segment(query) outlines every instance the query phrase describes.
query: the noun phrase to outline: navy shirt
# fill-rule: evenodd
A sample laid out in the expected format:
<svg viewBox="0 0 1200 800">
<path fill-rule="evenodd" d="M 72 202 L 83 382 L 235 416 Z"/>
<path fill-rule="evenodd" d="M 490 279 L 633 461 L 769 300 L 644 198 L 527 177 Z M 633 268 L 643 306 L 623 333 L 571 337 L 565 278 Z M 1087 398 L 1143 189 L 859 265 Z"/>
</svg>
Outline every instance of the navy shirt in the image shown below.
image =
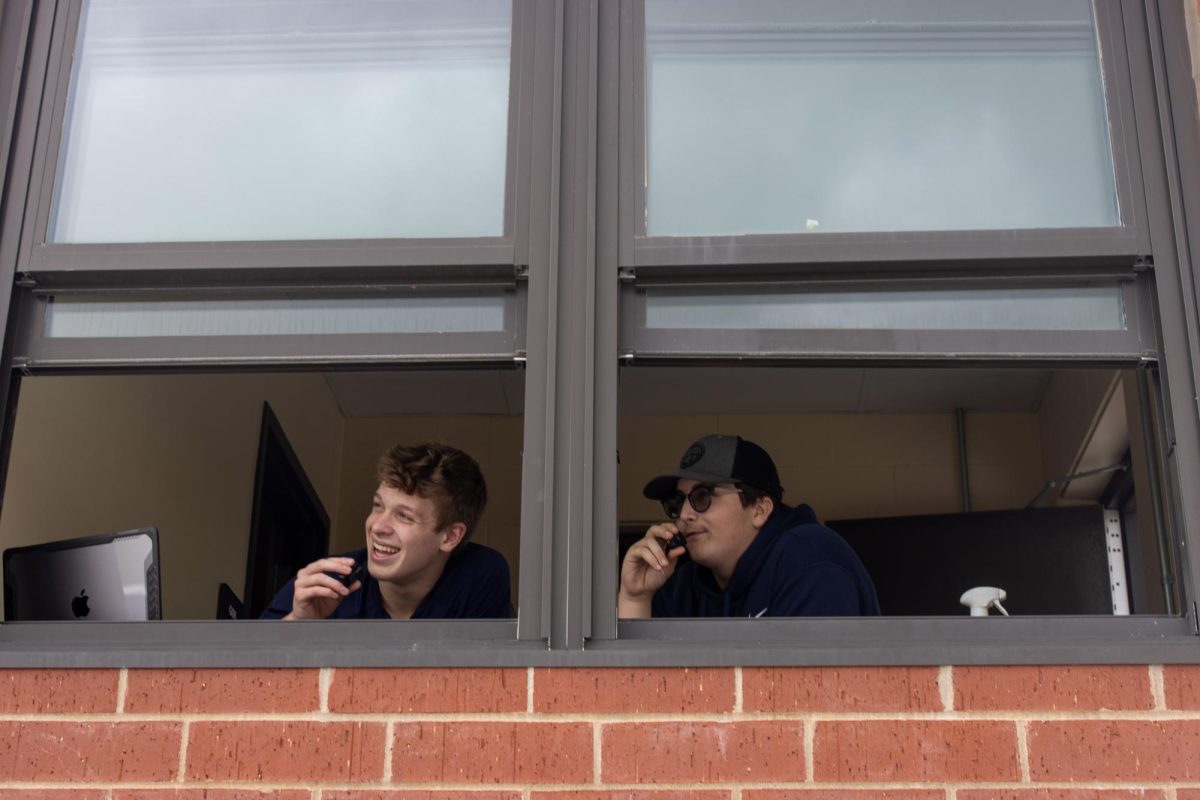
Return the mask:
<svg viewBox="0 0 1200 800">
<path fill-rule="evenodd" d="M 412 619 L 479 618 L 510 618 L 511 612 L 509 567 L 500 553 L 485 546 L 468 542 L 453 553 L 439 579 L 412 615 Z M 364 571 L 362 588 L 342 599 L 329 619 L 390 619 L 384 607 L 378 581 Z M 261 615 L 260 619 L 280 619 L 292 611 L 295 578 L 293 578 L 279 592 Z M 345 555 L 358 563 L 366 561 L 368 552 L 364 549 Z"/>
<path fill-rule="evenodd" d="M 725 590 L 720 589 L 711 570 L 692 561 L 680 564 L 672 576 L 652 598 L 652 617 L 747 617 L 880 615 L 880 610 L 873 583 L 852 548 L 838 534 L 818 522 L 811 508 L 804 505 L 794 508 L 778 507 L 739 560 Z"/>
</svg>

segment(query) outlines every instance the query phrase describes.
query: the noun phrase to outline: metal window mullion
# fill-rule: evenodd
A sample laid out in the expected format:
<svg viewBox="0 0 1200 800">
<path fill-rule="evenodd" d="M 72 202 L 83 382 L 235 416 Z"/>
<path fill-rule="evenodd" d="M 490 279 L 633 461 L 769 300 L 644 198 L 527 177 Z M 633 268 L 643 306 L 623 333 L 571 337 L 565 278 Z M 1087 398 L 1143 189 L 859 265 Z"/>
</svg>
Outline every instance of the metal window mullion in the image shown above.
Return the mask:
<svg viewBox="0 0 1200 800">
<path fill-rule="evenodd" d="M 1160 358 L 1165 445 L 1162 457 L 1174 479 L 1167 488 L 1174 519 L 1185 609 L 1192 611 L 1200 584 L 1200 496 L 1186 488 L 1200 485 L 1200 407 L 1197 400 L 1197 377 L 1200 373 L 1200 312 L 1197 308 L 1195 265 L 1189 263 L 1188 224 L 1195 226 L 1195 215 L 1189 219 L 1184 201 L 1185 193 L 1195 198 L 1197 176 L 1180 173 L 1179 149 L 1183 149 L 1189 162 L 1195 164 L 1197 141 L 1177 138 L 1175 128 L 1196 111 L 1195 98 L 1170 95 L 1169 70 L 1177 71 L 1181 54 L 1186 62 L 1187 41 L 1184 29 L 1172 30 L 1171 24 L 1183 25 L 1183 9 L 1149 0 L 1125 0 L 1124 7 L 1143 173 L 1146 189 L 1148 226 L 1154 259 L 1158 305 L 1163 346 Z M 1196 130 L 1194 120 L 1188 124 L 1193 134 Z"/>
<path fill-rule="evenodd" d="M 553 598 L 550 647 L 562 650 L 582 650 L 590 620 L 586 612 L 590 606 L 593 448 L 592 443 L 593 417 L 592 390 L 595 364 L 594 307 L 595 242 L 594 203 L 596 92 L 596 32 L 597 0 L 565 0 L 563 7 L 563 90 L 561 112 L 561 170 L 559 176 L 559 218 L 557 288 L 558 317 L 555 360 L 556 391 L 554 465 L 554 499 L 551 592 Z"/>
<path fill-rule="evenodd" d="M 620 85 L 621 62 L 620 37 L 621 5 L 601 2 L 597 19 L 597 86 L 596 209 L 595 213 L 596 247 L 594 283 L 596 318 L 594 354 L 593 415 L 593 473 L 592 556 L 589 640 L 611 640 L 617 637 L 617 617 L 615 597 L 617 585 L 618 476 L 617 453 L 618 431 L 618 384 L 619 296 L 618 269 L 620 245 L 620 151 L 622 96 Z"/>
<path fill-rule="evenodd" d="M 528 281 L 526 316 L 525 426 L 523 435 L 520 558 L 521 569 L 518 590 L 518 639 L 525 641 L 550 641 L 552 593 L 549 589 L 552 572 L 553 513 L 557 499 L 553 456 L 556 426 L 557 271 L 558 179 L 560 140 L 562 37 L 562 0 L 533 0 L 532 41 L 534 64 L 529 138 L 533 157 L 529 163 L 530 202 L 528 240 Z"/>
</svg>

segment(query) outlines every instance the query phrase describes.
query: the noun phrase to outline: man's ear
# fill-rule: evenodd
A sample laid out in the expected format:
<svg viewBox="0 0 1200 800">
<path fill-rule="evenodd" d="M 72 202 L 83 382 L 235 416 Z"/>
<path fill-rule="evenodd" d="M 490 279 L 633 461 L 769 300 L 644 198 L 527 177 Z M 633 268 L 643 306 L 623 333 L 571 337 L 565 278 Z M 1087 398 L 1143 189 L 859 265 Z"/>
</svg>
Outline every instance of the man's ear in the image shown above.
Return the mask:
<svg viewBox="0 0 1200 800">
<path fill-rule="evenodd" d="M 752 516 L 752 523 L 756 529 L 761 529 L 774 511 L 774 500 L 768 496 L 764 496 L 757 499 L 751 506 Z"/>
<path fill-rule="evenodd" d="M 443 538 L 439 548 L 444 552 L 451 552 L 462 542 L 466 535 L 467 531 L 466 525 L 461 522 L 456 522 L 447 526 L 440 532 Z"/>
</svg>

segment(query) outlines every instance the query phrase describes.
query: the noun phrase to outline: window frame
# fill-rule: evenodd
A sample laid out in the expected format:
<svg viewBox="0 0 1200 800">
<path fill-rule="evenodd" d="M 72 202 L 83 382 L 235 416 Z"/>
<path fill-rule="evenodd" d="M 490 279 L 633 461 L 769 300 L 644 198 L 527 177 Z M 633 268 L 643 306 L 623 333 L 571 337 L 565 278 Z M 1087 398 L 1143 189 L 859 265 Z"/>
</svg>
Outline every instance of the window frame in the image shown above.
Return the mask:
<svg viewBox="0 0 1200 800">
<path fill-rule="evenodd" d="M 528 265 L 531 186 L 527 178 L 532 155 L 528 125 L 532 113 L 535 52 L 534 39 L 538 12 L 533 5 L 513 0 L 506 157 L 503 235 L 487 237 L 351 239 L 332 240 L 194 241 L 134 243 L 52 243 L 46 242 L 68 102 L 72 69 L 84 0 L 59 0 L 37 4 L 35 25 L 50 29 L 47 50 L 33 49 L 33 63 L 47 63 L 38 128 L 44 131 L 33 154 L 33 173 L 26 214 L 34 223 L 27 227 L 21 245 L 22 270 L 27 272 L 152 271 L 169 261 L 172 269 L 188 269 L 200 273 L 230 270 L 328 269 L 341 267 L 393 274 L 405 269 L 427 272 L 432 265 L 444 276 L 469 275 L 481 268 Z"/>
<path fill-rule="evenodd" d="M 1065 278 L 1077 280 L 1152 270 L 1155 279 L 1137 278 L 1129 336 L 1112 338 L 1123 355 L 1112 362 L 1136 366 L 1142 344 L 1154 343 L 1143 355 L 1160 362 L 1165 406 L 1163 511 L 1172 518 L 1183 609 L 1182 615 L 1112 618 L 994 618 L 977 629 L 957 619 L 893 618 L 840 621 L 809 619 L 752 620 L 619 620 L 609 597 L 617 587 L 616 542 L 599 535 L 593 541 L 594 580 L 589 649 L 619 657 L 657 656 L 663 664 L 1138 663 L 1199 659 L 1200 504 L 1178 490 L 1200 480 L 1193 384 L 1197 363 L 1195 309 L 1180 300 L 1193 294 L 1197 261 L 1188 261 L 1178 239 L 1186 220 L 1180 194 L 1196 192 L 1197 174 L 1180 173 L 1168 148 L 1177 140 L 1200 145 L 1195 123 L 1196 97 L 1176 92 L 1168 109 L 1158 87 L 1169 79 L 1163 56 L 1188 51 L 1181 9 L 1170 8 L 1179 32 L 1169 45 L 1155 35 L 1171 30 L 1152 4 L 1125 0 L 1094 0 L 1103 40 L 1122 42 L 1103 51 L 1117 181 L 1128 180 L 1121 202 L 1124 230 L 1096 238 L 1078 231 L 867 234 L 718 237 L 703 239 L 644 237 L 634 223 L 644 206 L 641 181 L 644 153 L 642 130 L 644 0 L 622 0 L 618 13 L 608 12 L 601 35 L 619 42 L 620 58 L 602 78 L 616 81 L 622 92 L 599 115 L 621 120 L 601 130 L 600 152 L 618 177 L 599 178 L 600 207 L 619 210 L 617 246 L 597 247 L 621 278 L 621 346 L 608 350 L 613 362 L 646 359 L 658 363 L 742 363 L 740 355 L 782 348 L 793 363 L 887 363 L 908 359 L 947 363 L 962 350 L 963 333 L 905 336 L 909 348 L 870 353 L 862 344 L 879 345 L 886 338 L 854 331 L 690 331 L 648 332 L 644 327 L 644 298 L 636 297 L 639 285 L 723 285 L 732 290 L 753 290 L 754 285 L 882 285 L 934 279 L 986 279 L 1019 286 Z M 1107 362 L 1101 337 L 1005 331 L 980 360 L 1012 363 L 1029 357 L 1072 364 Z M 617 426 L 616 388 L 606 391 L 604 426 Z M 595 530 L 615 529 L 615 512 L 600 511 L 593 522 Z M 1155 113 L 1133 113 L 1135 97 L 1158 100 Z M 607 493 L 616 482 L 614 462 L 595 491 Z M 597 381 L 616 387 L 616 369 L 597 369 Z M 967 334 L 966 350 L 990 337 Z M 687 652 L 687 662 L 669 661 L 669 655 Z M 1186 57 L 1173 68 L 1186 76 Z"/>
<path fill-rule="evenodd" d="M 639 275 L 709 273 L 713 267 L 767 268 L 792 275 L 837 268 L 844 274 L 864 270 L 899 274 L 935 262 L 966 274 L 990 273 L 1019 259 L 1026 269 L 1132 266 L 1147 250 L 1144 198 L 1136 189 L 1141 182 L 1124 18 L 1136 0 L 1093 0 L 1121 224 L 1102 228 L 821 233 L 690 236 L 649 236 L 645 227 L 646 190 L 644 181 L 635 178 L 646 174 L 645 8 L 645 0 L 621 0 L 622 91 L 628 96 L 621 109 L 621 266 L 631 268 Z"/>
<path fill-rule="evenodd" d="M 628 193 L 633 177 L 631 0 L 517 0 L 530 16 L 531 61 L 521 80 L 531 96 L 522 106 L 519 181 L 530 186 L 527 219 L 514 233 L 514 246 L 528 248 L 526 421 L 523 449 L 520 618 L 495 623 L 495 639 L 479 621 L 429 621 L 395 625 L 341 621 L 284 625 L 250 622 L 79 623 L 0 625 L 0 666 L 609 666 L 842 664 L 1200 663 L 1196 602 L 1200 573 L 1200 498 L 1182 496 L 1177 487 L 1200 481 L 1200 421 L 1194 401 L 1200 366 L 1200 272 L 1200 218 L 1200 168 L 1200 136 L 1181 3 L 1158 8 L 1155 0 L 1097 0 L 1119 4 L 1128 59 L 1125 123 L 1137 133 L 1125 155 L 1142 180 L 1131 183 L 1146 208 L 1133 227 L 1108 244 L 1080 247 L 1080 240 L 1038 236 L 957 237 L 877 235 L 875 243 L 844 240 L 803 254 L 787 242 L 747 242 L 710 264 L 664 252 L 648 265 L 635 263 Z M 1153 257 L 1157 352 L 1163 368 L 1168 512 L 1176 516 L 1186 614 L 1174 617 L 994 619 L 945 618 L 815 619 L 616 621 L 617 391 L 620 279 L 714 277 L 818 278 L 836 268 L 838 278 L 925 278 L 930 267 L 943 277 L 1125 274 L 1150 267 Z M 372 253 L 369 244 L 319 243 L 311 257 L 286 244 L 247 247 L 235 258 L 219 247 L 143 246 L 125 256 L 101 245 L 30 272 L 33 261 L 17 245 L 30 243 L 33 227 L 26 196 L 42 190 L 32 174 L 35 144 L 45 148 L 45 129 L 40 130 L 42 68 L 50 51 L 49 2 L 35 5 L 29 36 L 28 73 L 0 72 L 0 87 L 23 79 L 24 101 L 18 108 L 0 248 L 0 273 L 47 287 L 60 280 L 111 286 L 204 284 L 240 290 L 253 281 L 311 279 L 323 265 L 350 281 L 373 277 L 510 275 L 512 267 L 484 257 L 465 265 L 451 259 L 456 244 L 422 241 L 423 257 L 390 242 Z M 7 459 L 20 367 L 12 362 L 12 312 L 4 364 L 0 364 L 0 399 L 8 398 L 1 454 Z M 31 15 L 32 0 L 14 0 L 0 6 L 5 22 Z M 368 258 L 339 257 L 340 248 L 358 246 Z M 13 64 L 4 51 L 9 28 L 0 37 L 0 66 Z"/>
</svg>

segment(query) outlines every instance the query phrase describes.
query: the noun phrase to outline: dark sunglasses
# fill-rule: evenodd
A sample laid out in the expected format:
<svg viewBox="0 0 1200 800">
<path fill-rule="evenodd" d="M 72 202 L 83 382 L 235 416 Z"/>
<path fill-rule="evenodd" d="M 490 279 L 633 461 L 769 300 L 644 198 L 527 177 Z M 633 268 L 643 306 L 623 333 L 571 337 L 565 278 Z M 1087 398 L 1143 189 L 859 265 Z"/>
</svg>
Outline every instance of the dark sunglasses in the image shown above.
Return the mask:
<svg viewBox="0 0 1200 800">
<path fill-rule="evenodd" d="M 671 519 L 678 519 L 682 511 L 684 501 L 688 502 L 696 513 L 704 513 L 711 507 L 713 495 L 735 492 L 740 494 L 742 490 L 738 488 L 733 488 L 723 492 L 716 486 L 708 484 L 699 484 L 691 489 L 686 495 L 682 492 L 677 492 L 662 499 L 661 503 L 667 516 Z"/>
</svg>

